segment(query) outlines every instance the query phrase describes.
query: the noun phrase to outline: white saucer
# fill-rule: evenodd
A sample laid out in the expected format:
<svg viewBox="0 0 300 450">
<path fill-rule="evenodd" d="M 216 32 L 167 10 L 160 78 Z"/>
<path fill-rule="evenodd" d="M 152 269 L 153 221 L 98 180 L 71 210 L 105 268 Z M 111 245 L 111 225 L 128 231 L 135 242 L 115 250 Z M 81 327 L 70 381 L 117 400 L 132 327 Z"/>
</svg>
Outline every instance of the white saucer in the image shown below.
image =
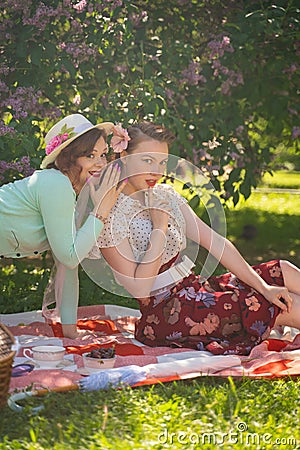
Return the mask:
<svg viewBox="0 0 300 450">
<path fill-rule="evenodd" d="M 33 361 L 30 362 L 34 364 L 36 370 L 48 370 L 63 369 L 69 366 L 74 364 L 74 362 L 66 359 L 65 359 L 53 367 L 51 364 L 50 366 L 44 365 L 40 366 L 37 362 Z"/>
<path fill-rule="evenodd" d="M 98 373 L 104 370 L 108 370 L 106 369 L 90 369 L 85 367 L 81 367 L 76 369 L 76 372 L 84 376 L 88 376 L 94 374 L 94 373 Z"/>
<path fill-rule="evenodd" d="M 87 369 L 84 367 L 76 369 L 76 371 L 74 372 L 76 372 L 83 376 L 88 376 L 92 374 L 92 372 L 91 372 Z"/>
</svg>

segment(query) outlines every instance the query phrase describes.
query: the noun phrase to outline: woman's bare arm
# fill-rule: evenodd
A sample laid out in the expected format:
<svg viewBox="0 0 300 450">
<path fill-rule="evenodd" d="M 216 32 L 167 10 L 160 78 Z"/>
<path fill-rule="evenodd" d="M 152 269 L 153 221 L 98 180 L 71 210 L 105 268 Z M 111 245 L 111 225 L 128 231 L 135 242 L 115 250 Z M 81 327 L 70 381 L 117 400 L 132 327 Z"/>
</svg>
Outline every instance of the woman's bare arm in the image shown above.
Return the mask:
<svg viewBox="0 0 300 450">
<path fill-rule="evenodd" d="M 234 245 L 226 238 L 220 235 L 213 230 L 198 217 L 188 205 L 183 205 L 182 210 L 186 223 L 187 237 L 196 242 L 210 252 L 223 266 L 234 274 L 238 278 L 266 297 L 270 302 L 275 304 L 280 307 L 283 311 L 289 311 L 291 307 L 292 299 L 288 291 L 285 287 L 273 286 L 268 285 L 245 260 Z"/>
</svg>

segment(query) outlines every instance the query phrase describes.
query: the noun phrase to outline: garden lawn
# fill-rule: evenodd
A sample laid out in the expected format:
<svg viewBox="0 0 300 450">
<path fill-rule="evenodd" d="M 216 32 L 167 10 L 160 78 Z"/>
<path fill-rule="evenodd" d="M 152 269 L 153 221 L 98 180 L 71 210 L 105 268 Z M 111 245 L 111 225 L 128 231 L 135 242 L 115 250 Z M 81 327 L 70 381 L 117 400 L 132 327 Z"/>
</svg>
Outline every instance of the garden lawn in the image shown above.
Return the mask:
<svg viewBox="0 0 300 450">
<path fill-rule="evenodd" d="M 0 449 L 92 449 L 114 450 L 169 449 L 279 449 L 300 449 L 299 417 L 300 413 L 300 379 L 258 380 L 243 379 L 239 380 L 205 377 L 191 380 L 130 389 L 102 391 L 90 393 L 75 392 L 60 394 L 53 393 L 42 399 L 32 399 L 26 403 L 27 407 L 22 414 L 14 412 L 7 408 L 0 409 Z M 248 201 L 239 204 L 237 208 L 226 210 L 228 234 L 249 262 L 253 264 L 260 261 L 278 257 L 287 258 L 300 266 L 300 200 L 298 195 L 254 192 Z M 0 277 L 1 284 L 6 287 L 0 300 L 0 312 L 8 312 L 9 308 L 31 309 L 40 308 L 41 296 L 40 283 L 48 269 L 36 269 L 33 264 L 25 266 L 18 260 L 18 269 L 10 266 L 3 267 Z M 82 273 L 81 304 L 116 303 L 126 306 L 136 306 L 134 300 L 119 298 L 104 292 Z M 36 406 L 42 401 L 46 407 L 37 415 L 31 414 L 30 405 Z M 245 225 L 251 225 L 253 238 L 242 237 Z"/>
<path fill-rule="evenodd" d="M 262 181 L 259 185 L 259 187 L 283 188 L 288 189 L 300 189 L 300 172 L 286 171 L 274 171 L 273 174 L 267 173 L 264 175 Z"/>
<path fill-rule="evenodd" d="M 227 231 L 227 237 L 232 240 L 249 263 L 254 264 L 275 258 L 288 259 L 300 267 L 300 195 L 289 193 L 271 193 L 253 192 L 249 199 L 238 204 L 236 208 L 226 209 Z"/>
<path fill-rule="evenodd" d="M 300 444 L 299 411 L 300 402 L 299 398 L 300 380 L 246 380 L 235 381 L 229 379 L 199 378 L 195 380 L 132 389 L 101 391 L 90 393 L 79 393 L 49 394 L 48 398 L 35 400 L 34 405 L 43 401 L 46 408 L 37 415 L 33 415 L 28 407 L 22 414 L 6 409 L 0 410 L 0 434 L 3 438 L 0 449 L 85 449 L 121 450 L 134 449 L 219 449 L 297 449 Z"/>
</svg>

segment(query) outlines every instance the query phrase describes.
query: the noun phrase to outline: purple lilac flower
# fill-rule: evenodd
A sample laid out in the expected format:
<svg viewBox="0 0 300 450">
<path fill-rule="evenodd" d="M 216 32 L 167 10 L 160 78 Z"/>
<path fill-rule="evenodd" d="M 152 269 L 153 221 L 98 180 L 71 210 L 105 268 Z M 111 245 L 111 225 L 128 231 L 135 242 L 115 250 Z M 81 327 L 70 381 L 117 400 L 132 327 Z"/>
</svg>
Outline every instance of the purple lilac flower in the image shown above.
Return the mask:
<svg viewBox="0 0 300 450">
<path fill-rule="evenodd" d="M 242 125 L 241 125 L 237 127 L 236 130 L 236 134 L 239 136 L 241 136 L 244 130 L 244 126 Z"/>
<path fill-rule="evenodd" d="M 8 127 L 10 126 L 5 125 L 3 121 L 0 121 L 0 136 L 3 136 L 9 134 L 13 134 L 15 133 L 15 129 L 12 127 Z"/>
<path fill-rule="evenodd" d="M 122 74 L 126 73 L 128 70 L 128 68 L 126 64 L 121 64 L 119 65 L 115 65 L 114 68 L 115 71 Z"/>
<path fill-rule="evenodd" d="M 44 31 L 49 22 L 51 17 L 58 17 L 58 11 L 55 9 L 47 6 L 43 3 L 41 2 L 39 6 L 37 8 L 33 17 L 29 17 L 29 14 L 23 15 L 23 24 L 26 25 L 31 25 L 36 27 L 36 31 L 39 31 L 39 34 Z"/>
<path fill-rule="evenodd" d="M 11 170 L 16 171 L 23 177 L 25 177 L 29 176 L 33 173 L 35 169 L 31 167 L 30 166 L 30 161 L 28 156 L 23 156 L 19 161 L 13 162 L 1 161 L 0 159 L 0 181 L 3 182 L 7 177 L 4 176 L 7 172 Z"/>
<path fill-rule="evenodd" d="M 3 0 L 1 6 L 8 12 L 15 12 L 13 13 L 20 11 L 23 13 L 30 9 L 30 2 L 27 3 L 29 4 L 24 3 L 24 1 L 20 0 Z"/>
<path fill-rule="evenodd" d="M 134 27 L 138 27 L 139 26 L 141 22 L 143 22 L 147 21 L 148 17 L 147 12 L 145 11 L 140 12 L 142 13 L 132 13 L 129 17 L 129 19 L 132 23 Z"/>
<path fill-rule="evenodd" d="M 0 74 L 4 74 L 2 75 L 6 76 L 14 69 L 12 69 L 8 67 L 3 64 L 0 64 Z"/>
<path fill-rule="evenodd" d="M 8 92 L 9 90 L 8 86 L 3 82 L 0 80 L 0 92 Z"/>
<path fill-rule="evenodd" d="M 19 86 L 13 91 L 7 91 L 4 84 L 1 84 L 2 92 L 5 91 L 6 97 L 0 103 L 1 108 L 10 112 L 15 120 L 23 119 L 31 115 L 37 115 L 43 117 L 48 117 L 51 119 L 55 119 L 60 116 L 61 112 L 57 107 L 52 107 L 47 103 L 41 103 L 41 99 L 43 98 L 43 94 L 40 90 L 36 91 L 33 87 L 25 87 Z M 0 122 L 0 134 L 2 135 L 13 132 L 13 127 L 8 127 L 2 122 Z"/>
<path fill-rule="evenodd" d="M 123 1 L 121 0 L 113 0 L 112 3 L 112 5 L 111 5 L 113 9 L 117 9 L 115 8 L 120 7 L 123 5 Z"/>
<path fill-rule="evenodd" d="M 96 48 L 93 48 L 84 42 L 78 43 L 73 42 L 71 43 L 60 43 L 59 47 L 74 58 L 77 64 L 78 63 L 90 60 L 90 57 L 94 57 L 96 56 L 98 52 Z"/>
<path fill-rule="evenodd" d="M 244 84 L 243 76 L 241 72 L 236 72 L 232 70 L 227 71 L 228 77 L 222 84 L 221 87 L 221 93 L 224 95 L 230 95 L 231 91 L 231 87 L 234 87 L 240 84 Z"/>
<path fill-rule="evenodd" d="M 24 87 L 20 86 L 16 88 L 14 92 L 10 92 L 6 99 L 5 99 L 0 102 L 0 105 L 3 109 L 7 108 L 12 114 L 15 120 L 19 120 L 27 117 L 31 114 L 38 115 L 42 116 L 46 114 L 51 116 L 53 118 L 57 116 L 58 108 L 48 108 L 50 107 L 39 102 L 42 97 L 42 91 L 37 91 L 32 87 Z"/>
<path fill-rule="evenodd" d="M 293 126 L 292 133 L 292 139 L 297 139 L 300 135 L 300 127 L 296 126 L 294 128 Z"/>
<path fill-rule="evenodd" d="M 81 35 L 84 33 L 84 29 L 83 22 L 80 21 L 76 19 L 71 19 L 70 22 L 71 29 L 72 31 L 72 35 Z"/>
<path fill-rule="evenodd" d="M 287 69 L 283 70 L 283 73 L 286 73 L 288 76 L 289 81 L 291 79 L 293 74 L 298 71 L 299 67 L 298 68 L 297 64 L 294 63 L 290 65 Z"/>
<path fill-rule="evenodd" d="M 224 55 L 225 52 L 230 52 L 230 53 L 234 52 L 234 50 L 230 43 L 230 38 L 227 36 L 223 36 L 222 40 L 213 40 L 209 42 L 207 46 L 210 50 L 210 52 L 209 56 L 211 59 L 220 58 Z"/>
<path fill-rule="evenodd" d="M 186 82 L 192 85 L 198 85 L 200 81 L 201 82 L 204 83 L 207 81 L 205 77 L 199 73 L 202 71 L 202 68 L 198 62 L 193 61 L 188 65 L 187 69 L 183 70 L 182 73 L 183 79 L 180 81 L 185 82 Z"/>
</svg>

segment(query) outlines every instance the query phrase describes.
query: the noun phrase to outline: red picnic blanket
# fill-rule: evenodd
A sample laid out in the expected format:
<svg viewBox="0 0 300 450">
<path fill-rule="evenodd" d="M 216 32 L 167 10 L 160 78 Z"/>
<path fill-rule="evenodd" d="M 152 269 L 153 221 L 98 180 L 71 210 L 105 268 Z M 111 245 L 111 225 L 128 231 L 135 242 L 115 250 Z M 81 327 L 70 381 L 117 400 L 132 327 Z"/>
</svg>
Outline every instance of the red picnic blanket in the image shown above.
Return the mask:
<svg viewBox="0 0 300 450">
<path fill-rule="evenodd" d="M 269 378 L 300 375 L 300 332 L 294 329 L 288 334 L 278 333 L 254 348 L 248 356 L 225 355 L 215 356 L 208 352 L 196 351 L 187 348 L 151 347 L 142 344 L 134 339 L 134 325 L 139 316 L 139 311 L 133 309 L 111 305 L 99 305 L 79 308 L 78 317 L 78 327 L 96 331 L 101 335 L 96 339 L 91 337 L 80 340 L 73 340 L 62 337 L 60 324 L 46 324 L 39 311 L 9 315 L 1 315 L 0 322 L 5 323 L 16 338 L 18 346 L 14 364 L 28 362 L 23 355 L 24 349 L 39 345 L 63 345 L 66 349 L 65 365 L 56 369 L 42 369 L 36 368 L 26 375 L 11 379 L 10 391 L 25 388 L 37 382 L 48 389 L 72 385 L 88 374 L 83 369 L 82 353 L 98 347 L 110 347 L 114 345 L 116 353 L 115 367 L 120 367 L 133 365 L 154 367 L 153 376 L 148 376 L 146 380 L 138 383 L 138 385 L 177 380 L 201 376 L 240 377 L 245 376 L 253 378 L 262 377 Z"/>
</svg>

